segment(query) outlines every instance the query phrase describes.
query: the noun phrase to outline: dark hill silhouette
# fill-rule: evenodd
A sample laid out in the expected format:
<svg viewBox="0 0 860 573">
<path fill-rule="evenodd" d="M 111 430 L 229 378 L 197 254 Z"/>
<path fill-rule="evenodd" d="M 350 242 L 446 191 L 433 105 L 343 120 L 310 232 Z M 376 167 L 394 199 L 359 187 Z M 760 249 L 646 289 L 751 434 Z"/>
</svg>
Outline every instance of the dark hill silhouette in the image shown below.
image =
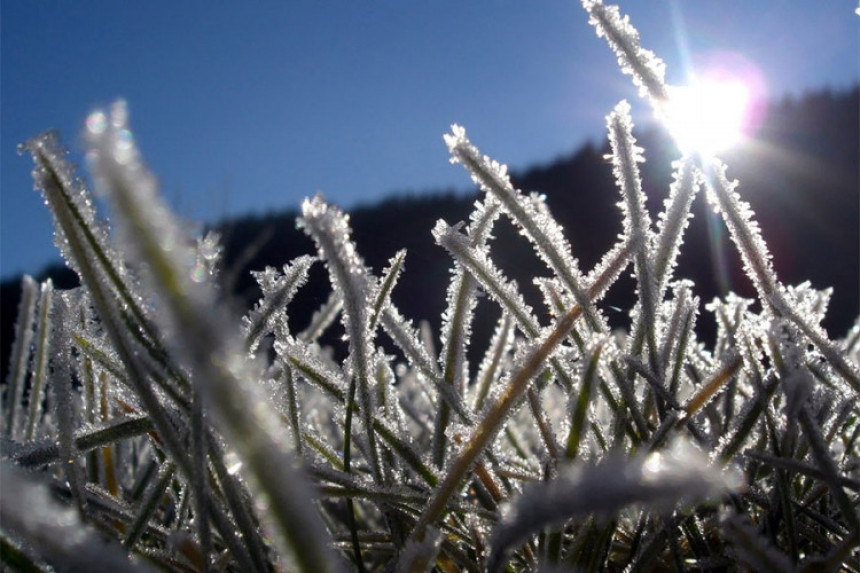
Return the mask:
<svg viewBox="0 0 860 573">
<path fill-rule="evenodd" d="M 741 181 L 740 194 L 752 205 L 774 258 L 775 267 L 783 283 L 796 284 L 809 279 L 816 288 L 835 287 L 825 326 L 832 337 L 842 337 L 860 312 L 860 161 L 860 88 L 846 93 L 816 92 L 797 99 L 787 98 L 772 104 L 754 144 L 724 156 L 731 177 Z M 434 244 L 430 231 L 440 217 L 452 224 L 467 218 L 477 194 L 450 191 L 388 199 L 376 205 L 351 210 L 354 237 L 367 264 L 378 273 L 399 249 L 407 248 L 406 270 L 392 296 L 404 314 L 417 321 L 427 319 L 436 327 L 442 312 L 451 262 L 444 250 Z M 615 240 L 621 229 L 617 190 L 605 157 L 609 146 L 588 143 L 570 156 L 511 175 L 519 189 L 546 194 L 552 212 L 563 226 L 584 271 L 590 269 Z M 243 307 L 252 304 L 258 294 L 249 270 L 283 265 L 296 256 L 312 252 L 312 242 L 295 226 L 296 209 L 259 216 L 244 216 L 214 225 L 222 233 L 225 248 L 224 285 Z M 693 279 L 703 304 L 729 290 L 751 297 L 753 292 L 723 226 L 700 194 L 693 209 L 695 216 L 687 232 L 677 276 Z M 648 161 L 641 167 L 652 216 L 660 212 L 671 181 L 670 161 L 678 155 L 664 131 L 650 127 L 637 134 Z M 537 311 L 542 311 L 529 278 L 548 274 L 523 239 L 503 219 L 494 234 L 495 261 L 529 293 Z M 328 282 L 322 266 L 316 264 L 308 285 L 300 291 L 290 317 L 299 328 L 328 295 Z M 2 361 L 6 364 L 19 294 L 19 280 L 2 283 Z M 609 292 L 605 307 L 630 308 L 632 283 Z M 475 336 L 484 339 L 497 313 L 490 305 L 480 305 Z M 53 267 L 40 275 L 53 277 L 63 286 L 73 285 L 75 278 L 67 269 Z M 707 315 L 699 321 L 707 338 L 712 318 Z M 613 320 L 623 326 L 627 316 L 608 309 Z"/>
</svg>

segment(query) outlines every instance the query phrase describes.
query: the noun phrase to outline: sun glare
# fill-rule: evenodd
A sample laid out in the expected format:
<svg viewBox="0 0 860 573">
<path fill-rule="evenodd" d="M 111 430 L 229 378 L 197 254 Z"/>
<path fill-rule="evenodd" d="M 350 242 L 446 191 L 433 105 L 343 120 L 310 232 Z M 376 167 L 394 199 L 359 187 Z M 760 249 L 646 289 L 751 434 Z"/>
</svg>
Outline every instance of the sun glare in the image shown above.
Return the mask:
<svg viewBox="0 0 860 573">
<path fill-rule="evenodd" d="M 750 92 L 741 80 L 723 81 L 703 80 L 687 86 L 673 86 L 669 88 L 669 101 L 663 111 L 663 120 L 681 150 L 686 153 L 698 153 L 704 155 L 711 155 L 725 150 L 737 144 L 744 138 L 750 103 Z"/>
</svg>

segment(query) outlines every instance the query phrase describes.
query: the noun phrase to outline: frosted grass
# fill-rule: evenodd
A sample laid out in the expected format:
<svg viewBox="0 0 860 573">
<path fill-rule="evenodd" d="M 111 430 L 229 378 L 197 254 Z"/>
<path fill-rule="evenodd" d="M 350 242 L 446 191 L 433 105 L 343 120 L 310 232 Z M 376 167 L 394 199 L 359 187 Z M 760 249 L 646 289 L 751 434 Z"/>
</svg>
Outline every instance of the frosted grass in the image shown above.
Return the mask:
<svg viewBox="0 0 860 573">
<path fill-rule="evenodd" d="M 21 408 L 24 386 L 28 371 L 28 365 L 33 335 L 33 328 L 36 305 L 36 296 L 37 286 L 32 277 L 27 275 L 22 279 L 21 298 L 18 307 L 18 317 L 15 327 L 14 342 L 11 351 L 10 371 L 6 380 L 6 392 L 3 404 L 5 417 L 4 431 L 7 438 L 15 438 L 18 431 L 18 414 Z"/>
<path fill-rule="evenodd" d="M 516 190 L 503 164 L 481 154 L 458 125 L 443 137 L 453 162 L 462 164 L 483 193 L 465 224 L 440 221 L 426 234 L 452 257 L 437 352 L 428 326 L 400 313 L 392 298 L 409 263 L 406 251 L 395 252 L 378 274 L 364 264 L 345 213 L 319 196 L 304 201 L 299 223 L 314 241 L 316 249 L 282 267 L 255 272 L 262 299 L 241 318 L 224 311 L 217 280 L 236 281 L 223 271 L 217 234 L 192 237 L 165 205 L 129 127 L 127 106 L 121 102 L 87 120 L 88 163 L 97 187 L 111 206 L 111 230 L 54 134 L 36 136 L 21 147 L 34 158 L 34 181 L 55 217 L 55 243 L 84 286 L 68 294 L 24 278 L 10 372 L 5 379 L 0 469 L 6 494 L 0 498 L 0 557 L 9 569 L 47 570 L 408 571 L 706 569 L 736 565 L 753 569 L 858 571 L 860 422 L 856 406 L 860 385 L 860 325 L 836 342 L 819 326 L 830 305 L 830 291 L 780 283 L 763 232 L 724 163 L 688 156 L 673 161 L 674 179 L 656 222 L 647 211 L 629 105 L 622 101 L 607 117 L 611 168 L 619 185 L 623 234 L 588 273 L 580 269 L 575 249 L 551 213 L 552 198 Z M 753 300 L 728 295 L 702 305 L 694 284 L 675 274 L 699 188 L 726 222 L 756 294 Z M 665 99 L 664 66 L 640 41 L 634 26 L 618 7 L 588 0 L 582 3 L 592 24 L 657 112 Z M 518 285 L 501 272 L 491 234 L 500 215 L 510 219 L 550 275 L 534 279 L 546 308 L 531 308 Z M 597 303 L 631 265 L 638 289 L 629 331 L 611 331 Z M 303 331 L 290 329 L 291 302 L 318 260 L 329 272 L 331 290 L 313 294 L 323 303 Z M 482 349 L 470 334 L 479 305 L 489 305 L 497 318 L 495 333 Z M 338 319 L 347 332 L 338 353 L 320 343 Z M 695 329 L 702 320 L 717 324 L 716 344 L 706 348 Z M 465 358 L 477 351 L 481 359 L 471 367 Z"/>
</svg>

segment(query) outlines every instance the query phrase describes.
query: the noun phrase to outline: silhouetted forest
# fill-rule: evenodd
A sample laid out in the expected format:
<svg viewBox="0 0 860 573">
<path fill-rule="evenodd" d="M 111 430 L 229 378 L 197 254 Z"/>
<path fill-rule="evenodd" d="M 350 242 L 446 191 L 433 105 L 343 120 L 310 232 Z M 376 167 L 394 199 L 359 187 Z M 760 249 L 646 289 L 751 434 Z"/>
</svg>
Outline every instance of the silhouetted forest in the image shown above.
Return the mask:
<svg viewBox="0 0 860 573">
<path fill-rule="evenodd" d="M 808 279 L 816 288 L 833 287 L 834 291 L 825 325 L 832 339 L 843 336 L 860 311 L 860 88 L 846 93 L 815 92 L 798 99 L 785 98 L 772 103 L 754 142 L 738 151 L 724 155 L 729 177 L 740 180 L 739 192 L 752 206 L 774 258 L 774 265 L 782 282 L 793 285 Z M 467 219 L 478 192 L 451 191 L 398 197 L 350 211 L 354 238 L 365 261 L 378 274 L 398 250 L 407 248 L 406 268 L 392 297 L 403 314 L 415 321 L 428 320 L 437 332 L 450 275 L 451 259 L 434 242 L 430 231 L 440 217 L 453 224 Z M 621 233 L 621 216 L 616 204 L 621 199 L 606 159 L 608 144 L 590 144 L 549 164 L 512 174 L 515 185 L 524 191 L 546 194 L 551 213 L 562 223 L 583 271 L 588 271 Z M 314 252 L 312 243 L 296 225 L 297 208 L 281 212 L 226 220 L 214 226 L 223 236 L 224 258 L 221 276 L 225 298 L 241 309 L 253 304 L 259 294 L 249 271 L 283 265 L 298 255 Z M 695 216 L 688 228 L 676 277 L 693 279 L 702 305 L 730 290 L 751 298 L 752 290 L 721 220 L 712 213 L 701 191 L 693 209 Z M 530 278 L 549 274 L 503 217 L 497 226 L 492 245 L 495 261 L 518 283 L 540 314 L 542 307 Z M 671 162 L 678 154 L 664 132 L 656 127 L 638 132 L 639 145 L 645 148 L 646 163 L 641 167 L 651 215 L 656 220 L 671 183 Z M 323 266 L 318 263 L 293 305 L 290 320 L 300 329 L 330 292 Z M 19 279 L 2 283 L 2 360 L 5 374 L 19 294 Z M 613 289 L 602 304 L 615 326 L 624 327 L 633 297 L 633 280 Z M 474 337 L 486 340 L 499 312 L 492 304 L 483 304 L 478 307 Z M 60 289 L 74 285 L 77 279 L 67 268 L 47 268 L 38 278 L 52 277 Z M 712 337 L 712 316 L 701 316 L 698 324 L 704 337 Z"/>
</svg>

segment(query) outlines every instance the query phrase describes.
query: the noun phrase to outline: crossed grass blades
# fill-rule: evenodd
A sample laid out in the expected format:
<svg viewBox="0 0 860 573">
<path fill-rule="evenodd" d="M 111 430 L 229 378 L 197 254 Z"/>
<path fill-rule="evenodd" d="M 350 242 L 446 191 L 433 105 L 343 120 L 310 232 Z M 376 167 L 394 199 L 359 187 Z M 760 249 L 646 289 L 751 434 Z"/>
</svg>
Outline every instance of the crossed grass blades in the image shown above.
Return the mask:
<svg viewBox="0 0 860 573">
<path fill-rule="evenodd" d="M 407 255 L 399 251 L 379 276 L 366 266 L 350 236 L 349 217 L 319 196 L 304 202 L 298 223 L 316 243 L 317 253 L 255 273 L 263 298 L 240 320 L 218 305 L 218 237 L 190 238 L 166 208 L 131 136 L 125 104 L 121 102 L 87 119 L 88 159 L 96 188 L 110 204 L 116 227 L 110 232 L 53 133 L 39 135 L 22 146 L 35 160 L 34 178 L 55 218 L 57 246 L 84 286 L 64 293 L 25 277 L 12 361 L 2 404 L 2 560 L 10 570 L 331 571 L 453 571 L 723 569 L 857 571 L 860 323 L 842 341 L 832 341 L 820 327 L 830 292 L 781 284 L 751 211 L 717 158 L 679 158 L 666 204 L 654 223 L 642 192 L 638 164 L 643 161 L 626 101 L 607 117 L 612 166 L 620 190 L 623 233 L 595 269 L 581 270 L 544 197 L 515 190 L 502 165 L 482 155 L 458 125 L 445 138 L 453 162 L 461 164 L 485 193 L 466 224 L 439 221 L 431 235 L 453 258 L 439 352 L 390 300 Z M 753 301 L 730 295 L 705 306 L 718 322 L 717 344 L 708 349 L 695 337 L 700 305 L 692 283 L 673 276 L 693 200 L 701 188 L 722 216 L 759 296 Z M 658 109 L 666 100 L 662 61 L 639 45 L 638 33 L 616 7 L 584 0 L 591 22 L 647 99 Z M 534 278 L 547 308 L 535 311 L 493 261 L 492 230 L 499 217 L 511 219 L 547 266 L 547 276 Z M 297 333 L 288 322 L 289 302 L 314 264 L 326 265 L 332 292 L 306 329 Z M 611 332 L 597 301 L 632 266 L 638 295 L 628 332 Z M 469 368 L 470 329 L 480 292 L 498 312 L 498 325 L 477 368 Z M 342 364 L 317 340 L 337 319 L 346 331 Z"/>
</svg>

